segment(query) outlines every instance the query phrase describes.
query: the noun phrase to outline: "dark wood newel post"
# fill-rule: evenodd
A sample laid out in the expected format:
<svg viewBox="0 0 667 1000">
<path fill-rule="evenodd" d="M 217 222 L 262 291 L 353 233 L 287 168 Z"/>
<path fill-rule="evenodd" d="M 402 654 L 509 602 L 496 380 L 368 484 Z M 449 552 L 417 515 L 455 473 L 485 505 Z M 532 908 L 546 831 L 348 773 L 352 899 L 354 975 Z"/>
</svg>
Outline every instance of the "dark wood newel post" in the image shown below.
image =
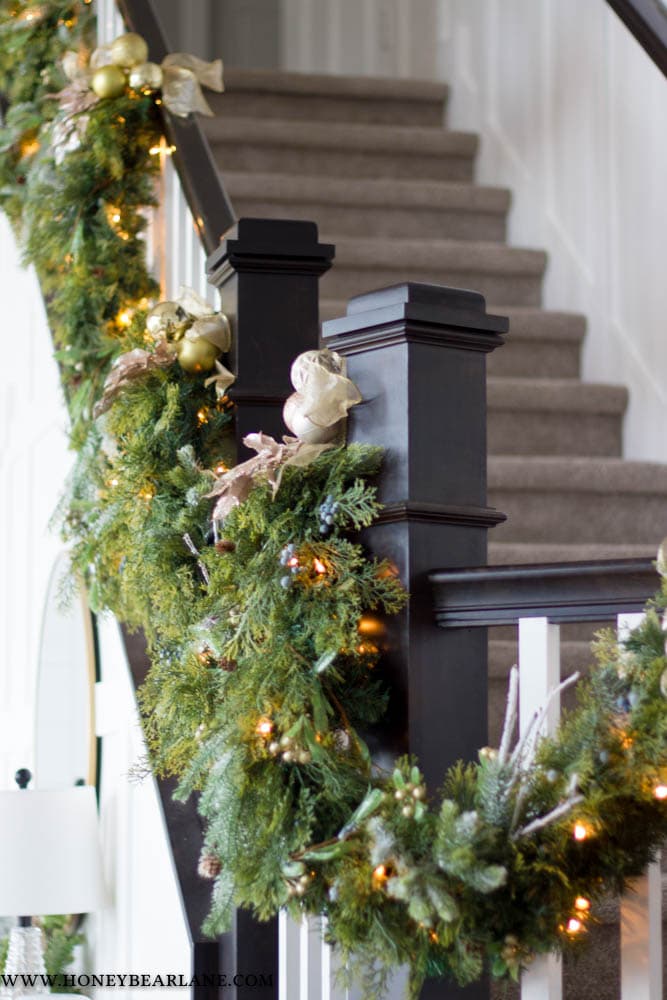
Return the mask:
<svg viewBox="0 0 667 1000">
<path fill-rule="evenodd" d="M 502 344 L 509 321 L 486 313 L 484 297 L 473 292 L 422 284 L 404 284 L 352 298 L 345 317 L 324 323 L 324 344 L 348 358 L 348 373 L 361 390 L 364 402 L 350 412 L 348 440 L 381 444 L 386 451 L 379 493 L 385 508 L 378 522 L 364 536 L 369 549 L 394 561 L 411 595 L 407 609 L 390 623 L 385 667 L 391 683 L 393 707 L 390 731 L 381 733 L 384 747 L 394 752 L 416 752 L 430 788 L 439 788 L 446 768 L 459 758 L 472 759 L 487 740 L 487 629 L 437 629 L 433 619 L 433 598 L 427 575 L 432 568 L 485 565 L 488 529 L 506 518 L 486 505 L 486 354 Z M 486 981 L 464 989 L 429 980 L 422 993 L 423 1000 L 481 1000 L 489 995 Z"/>
<path fill-rule="evenodd" d="M 319 243 L 317 227 L 313 222 L 245 218 L 207 261 L 209 281 L 221 291 L 223 309 L 232 321 L 234 335 L 230 366 L 238 378 L 228 394 L 237 403 L 236 426 L 239 460 L 248 455 L 241 443 L 247 433 L 261 430 L 279 439 L 286 430 L 281 419 L 284 399 L 293 392 L 289 379 L 290 364 L 299 353 L 319 347 L 318 279 L 332 265 L 334 246 Z"/>
<path fill-rule="evenodd" d="M 301 352 L 317 348 L 319 337 L 319 277 L 332 265 L 334 246 L 319 243 L 317 226 L 312 222 L 253 219 L 244 218 L 209 258 L 207 264 L 209 281 L 221 291 L 223 309 L 232 322 L 233 346 L 228 361 L 237 378 L 229 394 L 236 404 L 236 434 L 238 459 L 242 460 L 250 454 L 241 442 L 249 432 L 262 431 L 279 439 L 286 430 L 282 420 L 282 410 L 285 399 L 293 391 L 288 377 L 292 361 Z M 272 987 L 255 986 L 252 977 L 246 987 L 241 985 L 219 991 L 228 1000 L 258 1000 L 278 997 L 278 933 L 277 920 L 259 924 L 247 911 L 237 911 L 232 932 L 222 936 L 220 970 L 230 978 L 235 974 L 257 976 L 273 975 Z"/>
</svg>

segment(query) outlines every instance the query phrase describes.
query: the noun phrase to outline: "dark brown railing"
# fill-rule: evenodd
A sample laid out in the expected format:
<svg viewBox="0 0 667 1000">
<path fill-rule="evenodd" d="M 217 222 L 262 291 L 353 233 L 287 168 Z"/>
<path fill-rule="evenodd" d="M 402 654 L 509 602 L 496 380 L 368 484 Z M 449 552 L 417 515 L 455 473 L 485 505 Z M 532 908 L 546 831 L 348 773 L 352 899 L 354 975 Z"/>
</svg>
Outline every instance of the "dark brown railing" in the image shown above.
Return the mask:
<svg viewBox="0 0 667 1000">
<path fill-rule="evenodd" d="M 609 4 L 661 71 L 667 76 L 667 3 L 663 0 L 606 0 Z"/>
<path fill-rule="evenodd" d="M 173 115 L 163 108 L 166 135 L 169 143 L 175 147 L 173 159 L 189 207 L 207 253 L 212 253 L 235 222 L 235 214 L 216 165 L 207 140 L 196 116 L 190 115 L 184 119 Z M 151 0 L 118 0 L 118 7 L 128 28 L 142 35 L 148 44 L 151 60 L 160 63 L 169 50 L 168 44 Z"/>
<path fill-rule="evenodd" d="M 445 628 L 485 627 L 516 624 L 521 617 L 546 617 L 551 623 L 564 623 L 613 620 L 620 613 L 640 612 L 659 586 L 659 579 L 652 560 L 647 558 L 507 566 L 486 566 L 460 570 L 435 570 L 428 575 L 434 591 L 435 618 L 438 625 Z"/>
</svg>

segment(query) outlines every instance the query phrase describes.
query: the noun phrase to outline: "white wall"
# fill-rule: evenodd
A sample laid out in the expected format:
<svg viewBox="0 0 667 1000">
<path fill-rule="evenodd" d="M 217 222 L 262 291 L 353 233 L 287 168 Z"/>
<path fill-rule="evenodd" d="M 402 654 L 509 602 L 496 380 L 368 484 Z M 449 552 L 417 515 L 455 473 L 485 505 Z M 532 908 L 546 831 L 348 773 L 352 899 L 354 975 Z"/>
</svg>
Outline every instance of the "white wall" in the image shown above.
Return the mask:
<svg viewBox="0 0 667 1000">
<path fill-rule="evenodd" d="M 306 72 L 431 78 L 437 73 L 437 52 L 438 0 L 282 0 L 282 63 L 285 69 Z"/>
<path fill-rule="evenodd" d="M 5 217 L 0 214 L 0 300 L 3 305 L 4 356 L 0 376 L 0 788 L 13 787 L 13 773 L 21 766 L 33 767 L 34 702 L 41 620 L 51 569 L 63 544 L 47 526 L 62 492 L 72 457 L 67 446 L 67 420 L 40 291 L 34 272 L 20 267 L 18 250 Z M 102 631 L 102 670 L 108 698 L 100 697 L 99 727 L 103 737 L 101 823 L 103 849 L 110 890 L 110 905 L 90 923 L 90 966 L 99 973 L 190 973 L 190 950 L 154 785 L 150 779 L 139 785 L 130 783 L 127 773 L 144 751 L 126 663 L 113 622 L 105 621 Z M 141 997 L 143 993 L 113 990 L 110 997 Z"/>
<path fill-rule="evenodd" d="M 581 311 L 589 317 L 589 329 L 584 352 L 584 375 L 587 379 L 622 382 L 630 389 L 630 407 L 626 423 L 625 452 L 628 457 L 667 460 L 667 440 L 663 431 L 667 409 L 667 288 L 664 247 L 667 216 L 667 82 L 603 0 L 441 0 L 439 73 L 453 85 L 449 122 L 454 127 L 481 131 L 483 141 L 478 173 L 479 181 L 511 186 L 514 196 L 509 238 L 514 243 L 546 248 L 550 253 L 545 296 L 547 307 Z"/>
<path fill-rule="evenodd" d="M 52 565 L 61 547 L 58 538 L 49 532 L 48 524 L 57 502 L 72 458 L 67 449 L 67 418 L 62 399 L 39 287 L 33 271 L 20 267 L 19 254 L 6 218 L 0 214 L 0 295 L 4 350 L 0 374 L 0 787 L 12 787 L 15 769 L 33 764 L 33 700 L 42 610 Z"/>
</svg>

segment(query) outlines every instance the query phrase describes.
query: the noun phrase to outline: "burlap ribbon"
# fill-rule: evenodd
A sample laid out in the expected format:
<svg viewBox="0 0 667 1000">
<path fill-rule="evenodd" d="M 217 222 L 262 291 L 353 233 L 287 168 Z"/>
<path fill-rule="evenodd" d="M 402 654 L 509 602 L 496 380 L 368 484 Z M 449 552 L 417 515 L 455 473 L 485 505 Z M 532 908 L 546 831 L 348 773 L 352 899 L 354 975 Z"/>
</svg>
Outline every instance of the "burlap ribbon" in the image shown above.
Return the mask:
<svg viewBox="0 0 667 1000">
<path fill-rule="evenodd" d="M 282 444 L 271 437 L 260 432 L 247 435 L 242 441 L 245 446 L 256 451 L 257 455 L 236 466 L 218 478 L 207 497 L 218 497 L 212 516 L 213 521 L 221 521 L 236 507 L 246 500 L 257 480 L 263 478 L 267 481 L 275 495 L 279 487 L 283 471 L 288 466 L 304 467 L 310 464 L 326 450 L 332 448 L 332 444 L 308 444 L 295 438 L 284 437 Z"/>
<path fill-rule="evenodd" d="M 143 377 L 151 371 L 170 367 L 177 357 L 174 348 L 165 341 L 160 341 L 156 346 L 155 350 L 150 352 L 140 348 L 124 353 L 117 358 L 105 382 L 103 394 L 101 398 L 94 407 L 93 415 L 96 419 L 106 412 L 122 389 L 138 378 Z"/>
</svg>

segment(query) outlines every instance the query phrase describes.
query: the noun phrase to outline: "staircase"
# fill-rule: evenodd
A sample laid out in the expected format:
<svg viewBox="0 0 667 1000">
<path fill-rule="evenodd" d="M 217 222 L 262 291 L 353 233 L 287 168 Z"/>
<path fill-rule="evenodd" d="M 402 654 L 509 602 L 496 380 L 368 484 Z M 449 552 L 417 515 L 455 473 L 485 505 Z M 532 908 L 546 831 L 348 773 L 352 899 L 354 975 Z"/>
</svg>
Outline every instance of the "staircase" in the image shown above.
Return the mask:
<svg viewBox="0 0 667 1000">
<path fill-rule="evenodd" d="M 544 251 L 507 246 L 506 223 L 512 197 L 506 189 L 476 185 L 473 180 L 478 136 L 444 128 L 448 89 L 443 83 L 227 70 L 225 95 L 214 100 L 217 116 L 204 126 L 237 215 L 316 220 L 322 239 L 337 244 L 335 265 L 321 282 L 323 320 L 344 314 L 348 297 L 388 284 L 410 280 L 473 288 L 485 294 L 490 310 L 511 317 L 506 346 L 490 355 L 488 384 L 489 502 L 509 516 L 490 536 L 489 562 L 506 564 L 653 555 L 660 539 L 667 533 L 667 465 L 622 460 L 622 427 L 628 392 L 621 386 L 581 382 L 580 353 L 586 322 L 582 315 L 541 309 L 542 283 L 547 261 Z M 490 645 L 492 700 L 503 701 L 506 672 L 516 655 L 511 638 L 502 634 Z M 565 670 L 586 659 L 588 629 L 569 629 Z M 491 738 L 496 739 L 500 705 L 491 712 Z"/>
<path fill-rule="evenodd" d="M 321 281 L 322 320 L 345 314 L 347 298 L 381 286 L 411 280 L 478 289 L 485 295 L 491 311 L 511 317 L 506 346 L 490 355 L 488 383 L 489 503 L 507 513 L 509 520 L 490 535 L 489 562 L 506 564 L 651 556 L 667 530 L 667 465 L 622 459 L 622 429 L 628 394 L 622 386 L 581 382 L 579 357 L 587 323 L 582 315 L 541 309 L 543 276 L 548 262 L 544 251 L 507 246 L 506 223 L 512 197 L 506 189 L 476 185 L 473 180 L 478 136 L 444 128 L 448 88 L 437 83 L 227 70 L 225 95 L 212 101 L 218 116 L 203 124 L 237 215 L 316 220 L 322 240 L 337 244 L 335 266 Z M 611 903 L 596 934 L 596 948 L 577 966 L 566 969 L 565 994 L 569 1000 L 604 1000 L 618 995 L 618 913 Z M 491 635 L 489 662 L 490 742 L 497 744 L 509 666 L 517 659 L 515 634 L 498 628 Z M 564 628 L 563 675 L 582 668 L 591 659 L 588 644 L 593 626 L 571 626 Z"/>
</svg>

